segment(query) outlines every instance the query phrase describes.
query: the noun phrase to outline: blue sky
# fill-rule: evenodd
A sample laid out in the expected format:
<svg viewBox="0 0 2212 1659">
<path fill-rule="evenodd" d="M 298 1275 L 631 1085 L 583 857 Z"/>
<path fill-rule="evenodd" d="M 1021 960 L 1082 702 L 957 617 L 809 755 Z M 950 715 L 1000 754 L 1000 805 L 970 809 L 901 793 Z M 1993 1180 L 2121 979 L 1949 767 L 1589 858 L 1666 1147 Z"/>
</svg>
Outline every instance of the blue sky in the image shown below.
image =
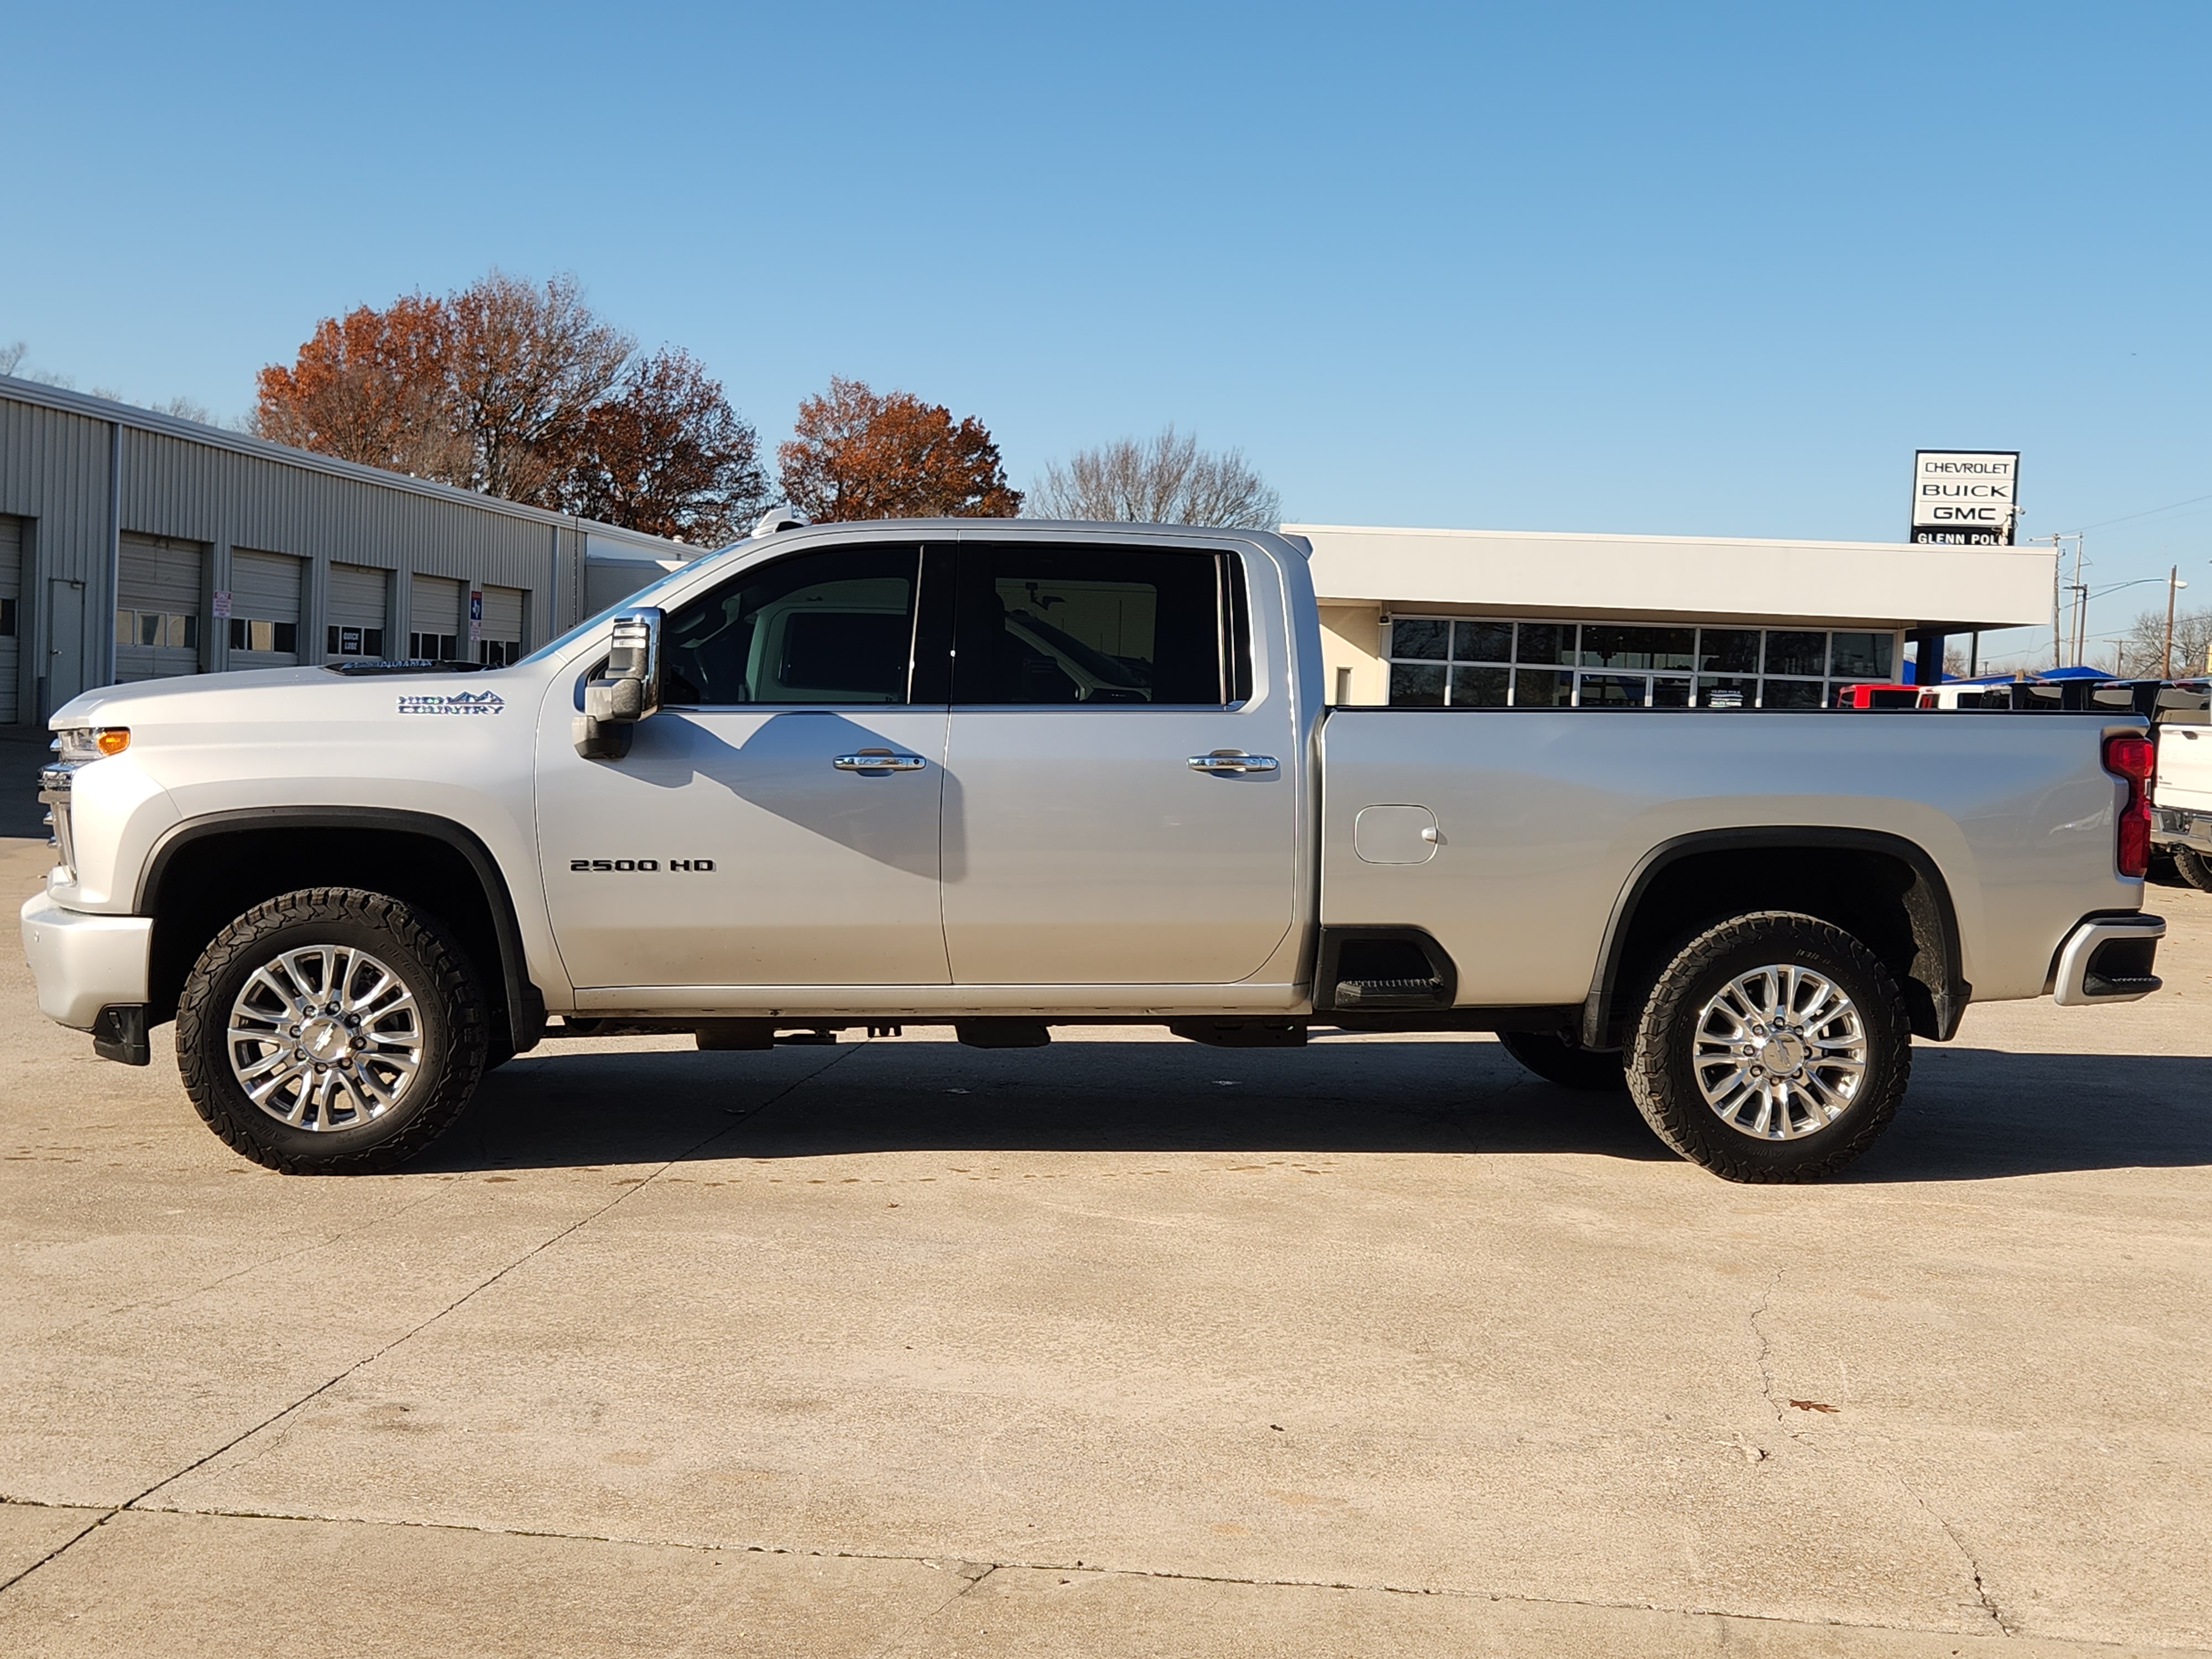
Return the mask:
<svg viewBox="0 0 2212 1659">
<path fill-rule="evenodd" d="M 289 357 L 320 314 L 503 269 L 574 272 L 611 320 L 701 356 L 771 444 L 833 371 L 915 391 L 992 426 L 1018 484 L 1069 448 L 1174 421 L 1254 458 L 1302 520 L 1899 539 L 1915 447 L 2020 448 L 2027 534 L 2088 526 L 2094 583 L 2195 566 L 2197 599 L 2212 603 L 2212 502 L 2148 512 L 2212 492 L 2206 82 L 2212 8 L 2171 5 L 1030 6 L 82 8 L 0 0 L 9 82 L 0 340 L 25 339 L 31 365 L 153 403 L 179 393 L 235 414 L 260 363 Z M 2159 595 L 2144 586 L 2099 606 L 2100 631 Z"/>
</svg>

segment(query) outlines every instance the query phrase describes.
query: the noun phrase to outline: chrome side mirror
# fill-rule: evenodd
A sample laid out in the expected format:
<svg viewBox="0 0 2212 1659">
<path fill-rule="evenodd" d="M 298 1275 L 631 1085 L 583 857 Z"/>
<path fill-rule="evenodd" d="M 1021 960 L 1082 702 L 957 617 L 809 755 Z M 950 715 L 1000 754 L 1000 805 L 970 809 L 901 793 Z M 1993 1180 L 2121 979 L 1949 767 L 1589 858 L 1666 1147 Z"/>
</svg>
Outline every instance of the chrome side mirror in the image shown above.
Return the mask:
<svg viewBox="0 0 2212 1659">
<path fill-rule="evenodd" d="M 618 614 L 614 619 L 609 656 L 599 675 L 586 682 L 583 689 L 583 711 L 573 721 L 576 752 L 586 759 L 617 759 L 628 755 L 632 726 L 658 711 L 660 701 L 662 610 L 655 607 L 641 607 Z"/>
</svg>

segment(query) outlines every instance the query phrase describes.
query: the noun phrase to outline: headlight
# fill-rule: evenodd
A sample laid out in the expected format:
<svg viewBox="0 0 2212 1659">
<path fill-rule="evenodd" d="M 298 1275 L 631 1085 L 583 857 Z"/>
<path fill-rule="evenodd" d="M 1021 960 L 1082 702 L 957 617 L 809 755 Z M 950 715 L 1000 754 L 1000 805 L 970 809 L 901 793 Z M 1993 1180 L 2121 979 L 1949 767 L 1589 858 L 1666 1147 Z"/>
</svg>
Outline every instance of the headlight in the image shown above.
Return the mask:
<svg viewBox="0 0 2212 1659">
<path fill-rule="evenodd" d="M 57 733 L 52 746 L 64 762 L 84 763 L 122 753 L 128 748 L 131 736 L 127 727 L 81 728 L 64 728 Z"/>
</svg>

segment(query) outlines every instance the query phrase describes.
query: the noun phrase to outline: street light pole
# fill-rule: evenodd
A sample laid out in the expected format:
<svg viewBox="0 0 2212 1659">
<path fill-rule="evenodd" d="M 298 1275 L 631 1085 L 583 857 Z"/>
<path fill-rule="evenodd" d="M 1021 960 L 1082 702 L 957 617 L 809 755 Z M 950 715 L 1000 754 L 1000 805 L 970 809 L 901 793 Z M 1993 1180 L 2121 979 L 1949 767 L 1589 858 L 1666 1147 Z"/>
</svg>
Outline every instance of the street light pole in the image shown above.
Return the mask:
<svg viewBox="0 0 2212 1659">
<path fill-rule="evenodd" d="M 2179 584 L 2178 564 L 2170 568 L 2168 585 L 2169 591 L 2163 650 L 2161 660 L 2161 679 L 2170 679 L 2172 676 L 2172 656 L 2175 616 L 2176 597 Z"/>
</svg>

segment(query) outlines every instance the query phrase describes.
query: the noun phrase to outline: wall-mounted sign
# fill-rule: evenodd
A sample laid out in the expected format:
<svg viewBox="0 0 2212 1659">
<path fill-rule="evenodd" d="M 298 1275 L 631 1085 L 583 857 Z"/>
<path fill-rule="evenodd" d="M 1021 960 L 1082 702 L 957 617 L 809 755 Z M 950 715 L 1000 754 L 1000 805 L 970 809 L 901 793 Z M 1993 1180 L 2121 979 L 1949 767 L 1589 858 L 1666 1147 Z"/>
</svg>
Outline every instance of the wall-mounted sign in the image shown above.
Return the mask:
<svg viewBox="0 0 2212 1659">
<path fill-rule="evenodd" d="M 217 619 L 227 619 L 231 616 L 232 604 L 232 595 L 229 590 L 216 590 L 212 595 L 212 614 Z"/>
<path fill-rule="evenodd" d="M 469 592 L 468 619 L 468 639 L 471 644 L 477 643 L 481 638 L 483 606 L 483 597 L 481 590 L 472 590 Z"/>
<path fill-rule="evenodd" d="M 2017 518 L 2018 452 L 1918 451 L 1915 458 L 1910 539 L 1916 543 L 1976 545 L 2013 545 Z"/>
</svg>

